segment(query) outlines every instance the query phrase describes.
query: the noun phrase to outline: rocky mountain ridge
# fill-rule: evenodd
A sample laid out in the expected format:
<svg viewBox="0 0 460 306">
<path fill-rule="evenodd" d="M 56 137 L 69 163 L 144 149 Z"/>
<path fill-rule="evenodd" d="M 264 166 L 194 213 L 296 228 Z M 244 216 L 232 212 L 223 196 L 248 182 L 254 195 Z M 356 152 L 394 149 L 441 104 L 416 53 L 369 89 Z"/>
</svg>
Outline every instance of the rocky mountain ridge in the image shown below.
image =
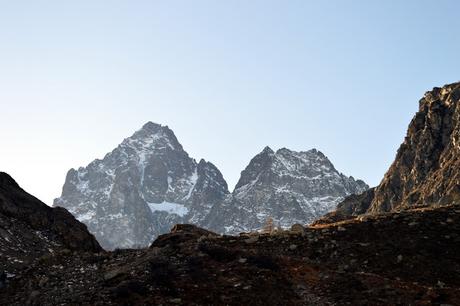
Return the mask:
<svg viewBox="0 0 460 306">
<path fill-rule="evenodd" d="M 179 223 L 192 223 L 222 233 L 232 234 L 261 228 L 268 218 L 273 218 L 277 226 L 288 227 L 294 223 L 308 223 L 331 210 L 348 195 L 365 191 L 369 187 L 363 182 L 339 173 L 325 155 L 315 149 L 305 152 L 296 152 L 284 148 L 274 152 L 268 147 L 251 160 L 241 177 L 233 193 L 229 193 L 227 185 L 221 173 L 212 163 L 202 160 L 198 163 L 186 153 L 170 128 L 149 122 L 102 159 L 94 161 L 84 168 L 72 169 L 68 172 L 61 197 L 55 200 L 54 206 L 66 207 L 79 221 L 83 221 L 106 249 L 148 246 L 158 234 L 167 233 L 173 225 Z"/>
<path fill-rule="evenodd" d="M 395 160 L 392 164 L 379 185 L 359 196 L 352 196 L 337 206 L 337 210 L 329 214 L 320 222 L 335 221 L 362 214 L 373 214 L 404 209 L 417 206 L 441 206 L 460 202 L 460 131 L 460 82 L 429 90 L 419 102 L 419 109 L 409 125 L 406 137 L 397 152 Z"/>
<path fill-rule="evenodd" d="M 256 155 L 242 173 L 233 193 L 220 205 L 211 210 L 209 228 L 221 233 L 236 234 L 264 227 L 268 217 L 272 219 L 275 226 L 289 228 L 293 223 L 307 224 L 335 208 L 337 204 L 350 194 L 360 193 L 369 188 L 363 181 L 348 177 L 338 172 L 328 158 L 322 153 L 315 149 L 303 152 L 298 152 L 283 148 L 275 152 L 267 146 L 262 152 Z"/>
<path fill-rule="evenodd" d="M 172 131 L 167 127 L 149 122 L 102 159 L 93 161 L 86 168 L 72 169 L 68 172 L 61 197 L 55 200 L 54 205 L 65 207 L 81 221 L 87 225 L 104 247 L 109 249 L 145 246 L 151 243 L 156 236 L 167 231 L 176 223 L 198 223 L 205 217 L 213 205 L 220 202 L 228 193 L 227 185 L 218 169 L 211 163 L 202 160 L 198 163 L 185 152 Z"/>
</svg>

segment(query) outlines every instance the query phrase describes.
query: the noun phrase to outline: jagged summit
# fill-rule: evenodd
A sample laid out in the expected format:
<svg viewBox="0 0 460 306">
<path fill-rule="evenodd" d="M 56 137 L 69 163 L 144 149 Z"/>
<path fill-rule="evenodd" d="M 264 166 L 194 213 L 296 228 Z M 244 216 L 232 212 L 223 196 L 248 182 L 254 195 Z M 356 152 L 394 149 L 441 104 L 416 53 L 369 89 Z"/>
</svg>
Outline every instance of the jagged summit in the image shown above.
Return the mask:
<svg viewBox="0 0 460 306">
<path fill-rule="evenodd" d="M 160 124 L 155 123 L 151 121 L 149 121 L 143 125 L 142 128 L 144 130 L 153 131 L 157 131 L 157 130 L 162 128 L 164 127 Z M 168 127 L 166 126 L 165 126 L 166 128 Z"/>
<path fill-rule="evenodd" d="M 131 147 L 135 150 L 175 150 L 182 151 L 183 149 L 181 145 L 178 141 L 174 133 L 168 126 L 164 126 L 151 122 L 146 122 L 141 129 L 137 131 L 130 137 L 124 140 L 120 145 L 122 147 Z"/>
<path fill-rule="evenodd" d="M 261 153 L 272 154 L 275 152 L 268 146 L 265 146 L 263 150 L 262 149 Z"/>
<path fill-rule="evenodd" d="M 285 152 L 290 152 L 303 153 L 307 153 L 318 154 L 324 156 L 326 156 L 323 153 L 315 148 L 309 149 L 311 150 L 303 151 L 298 151 L 292 150 L 288 148 L 284 147 L 277 149 L 276 153 Z"/>
<path fill-rule="evenodd" d="M 205 217 L 212 206 L 222 200 L 228 192 L 227 185 L 218 169 L 211 163 L 203 160 L 198 163 L 185 152 L 170 128 L 148 121 L 142 128 L 126 139 L 116 148 L 101 160 L 95 160 L 86 167 L 76 170 L 72 169 L 68 172 L 61 197 L 54 201 L 54 206 L 64 206 L 81 221 L 85 222 L 105 248 L 147 246 L 157 235 L 168 231 L 175 223 L 199 222 Z"/>
<path fill-rule="evenodd" d="M 321 152 L 315 149 L 313 149 L 306 151 L 295 151 L 285 148 L 281 148 L 274 152 L 270 147 L 266 147 L 263 151 L 255 156 L 247 167 L 242 173 L 241 178 L 237 185 L 236 189 L 244 185 L 249 181 L 253 180 L 264 171 L 269 171 L 276 172 L 281 175 L 293 175 L 314 178 L 326 170 L 336 172 L 335 168 L 328 158 Z"/>
<path fill-rule="evenodd" d="M 322 153 L 315 149 L 307 151 L 298 152 L 283 148 L 276 151 L 266 147 L 263 151 L 256 155 L 242 172 L 239 180 L 231 197 L 227 197 L 223 204 L 211 210 L 209 227 L 215 231 L 233 234 L 240 232 L 255 230 L 262 227 L 268 218 L 272 218 L 277 225 L 287 227 L 295 223 L 308 223 L 321 216 L 332 209 L 348 195 L 362 192 L 369 188 L 364 182 L 344 175 L 338 172 L 328 158 Z"/>
<path fill-rule="evenodd" d="M 326 170 L 336 172 L 335 168 L 328 158 L 321 152 L 316 149 L 312 149 L 307 151 L 295 151 L 282 147 L 275 152 L 270 147 L 266 146 L 262 151 L 253 158 L 248 166 L 242 171 L 240 179 L 236 185 L 235 190 L 260 177 L 262 172 L 267 171 L 277 172 L 280 175 L 294 175 L 313 178 Z"/>
<path fill-rule="evenodd" d="M 171 138 L 176 140 L 177 142 L 177 139 L 173 131 L 166 125 L 165 126 L 160 124 L 154 123 L 150 121 L 143 125 L 141 129 L 137 131 L 137 133 L 145 137 L 156 135 L 157 138 L 162 137 Z"/>
</svg>

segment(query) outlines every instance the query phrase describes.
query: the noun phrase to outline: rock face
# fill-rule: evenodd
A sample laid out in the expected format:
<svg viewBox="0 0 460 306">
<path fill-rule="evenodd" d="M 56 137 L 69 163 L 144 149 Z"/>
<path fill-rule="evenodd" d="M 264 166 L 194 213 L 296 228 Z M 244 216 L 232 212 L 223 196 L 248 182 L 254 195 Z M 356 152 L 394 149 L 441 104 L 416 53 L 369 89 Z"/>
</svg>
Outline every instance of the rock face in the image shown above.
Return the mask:
<svg viewBox="0 0 460 306">
<path fill-rule="evenodd" d="M 26 267 L 35 262 L 42 256 L 56 253 L 64 249 L 76 251 L 98 252 L 102 250 L 95 238 L 88 231 L 85 225 L 77 221 L 69 212 L 62 208 L 51 208 L 26 192 L 6 173 L 0 172 L 0 266 L 10 274 L 14 274 L 18 269 Z"/>
<path fill-rule="evenodd" d="M 315 149 L 304 152 L 295 152 L 285 148 L 274 151 L 267 146 L 263 151 L 252 159 L 244 171 L 231 196 L 228 196 L 222 205 L 214 207 L 210 213 L 208 227 L 219 232 L 231 234 L 259 229 L 271 218 L 274 225 L 287 228 L 296 223 L 306 224 L 330 211 L 347 196 L 365 191 L 368 187 L 363 181 L 348 177 L 338 172 L 326 156 Z"/>
<path fill-rule="evenodd" d="M 333 209 L 346 196 L 366 190 L 368 186 L 362 181 L 347 177 L 337 171 L 329 160 L 320 152 L 314 149 L 306 152 L 296 152 L 281 148 L 275 153 L 268 147 L 254 157 L 243 172 L 234 192 L 230 194 L 223 176 L 213 164 L 202 160 L 198 163 L 187 155 L 170 128 L 149 122 L 132 136 L 126 139 L 115 149 L 101 160 L 95 160 L 85 168 L 72 169 L 68 172 L 61 197 L 55 200 L 54 205 L 65 207 L 80 221 L 84 222 L 106 249 L 148 246 L 158 234 L 167 233 L 173 225 L 179 223 L 191 223 L 222 233 L 232 234 L 261 228 L 270 216 L 278 226 L 288 227 L 295 223 L 305 224 Z"/>
<path fill-rule="evenodd" d="M 419 103 L 419 109 L 409 126 L 407 134 L 397 153 L 395 160 L 385 175 L 382 181 L 376 188 L 364 195 L 350 197 L 338 206 L 337 211 L 327 217 L 344 218 L 351 215 L 358 215 L 364 213 L 379 213 L 404 209 L 415 206 L 431 206 L 452 204 L 460 202 L 460 82 L 440 87 L 426 93 Z"/>
<path fill-rule="evenodd" d="M 149 245 L 157 235 L 168 232 L 175 223 L 201 223 L 214 205 L 220 203 L 228 193 L 227 185 L 220 172 L 213 164 L 202 160 L 198 163 L 185 152 L 172 131 L 167 127 L 149 122 L 132 136 L 126 139 L 115 149 L 101 160 L 95 160 L 85 168 L 72 169 L 68 172 L 61 197 L 55 200 L 54 205 L 65 207 L 81 221 L 87 224 L 91 231 L 105 248 L 112 249 L 116 247 L 123 248 L 145 246 Z"/>
</svg>

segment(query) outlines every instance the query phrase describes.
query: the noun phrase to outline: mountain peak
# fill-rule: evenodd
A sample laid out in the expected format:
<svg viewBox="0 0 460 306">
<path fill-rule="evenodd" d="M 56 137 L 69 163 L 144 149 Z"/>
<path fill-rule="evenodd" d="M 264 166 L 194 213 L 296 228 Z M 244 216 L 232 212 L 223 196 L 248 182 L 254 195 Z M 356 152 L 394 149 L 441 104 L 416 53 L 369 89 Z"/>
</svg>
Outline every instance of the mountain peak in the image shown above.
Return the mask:
<svg viewBox="0 0 460 306">
<path fill-rule="evenodd" d="M 269 146 L 265 146 L 261 153 L 266 153 L 271 154 L 275 152 L 269 147 Z"/>
<path fill-rule="evenodd" d="M 156 131 L 164 127 L 160 124 L 155 123 L 151 121 L 149 121 L 142 126 L 142 130 L 152 131 Z"/>
<path fill-rule="evenodd" d="M 160 135 L 160 134 L 165 137 L 172 138 L 176 139 L 177 142 L 177 140 L 174 133 L 167 125 L 163 125 L 155 123 L 151 121 L 145 123 L 140 130 L 138 130 L 135 134 L 140 132 L 141 133 L 146 136 L 156 135 Z"/>
<path fill-rule="evenodd" d="M 125 147 L 135 148 L 136 151 L 140 150 L 147 152 L 145 153 L 152 152 L 156 149 L 169 148 L 175 150 L 182 151 L 183 149 L 181 145 L 178 141 L 173 131 L 169 127 L 149 121 L 143 125 L 141 129 L 136 131 L 133 135 L 125 139 L 121 145 Z"/>
<path fill-rule="evenodd" d="M 212 216 L 212 229 L 222 232 L 235 234 L 240 231 L 250 231 L 262 227 L 269 216 L 275 223 L 285 228 L 295 223 L 307 223 L 334 209 L 337 204 L 350 194 L 361 193 L 369 187 L 361 181 L 356 181 L 352 178 L 347 177 L 337 171 L 329 160 L 316 149 L 298 152 L 285 148 L 278 149 L 275 154 L 271 148 L 266 147 L 263 151 L 255 156 L 241 173 L 240 179 L 236 185 L 231 198 L 215 209 Z"/>
<path fill-rule="evenodd" d="M 86 167 L 69 171 L 63 189 L 61 197 L 55 200 L 55 204 L 66 208 L 89 227 L 105 248 L 144 246 L 149 244 L 155 237 L 168 231 L 176 223 L 198 223 L 202 222 L 214 204 L 222 201 L 228 191 L 227 184 L 218 169 L 209 162 L 202 160 L 198 163 L 184 150 L 171 129 L 165 126 L 148 121 L 142 128 L 126 139 L 116 148 L 105 156 L 103 160 L 95 160 Z"/>
<path fill-rule="evenodd" d="M 276 154 L 283 153 L 288 153 L 288 154 L 292 152 L 291 150 L 284 147 L 279 149 L 276 151 Z"/>
<path fill-rule="evenodd" d="M 306 154 L 317 155 L 321 157 L 326 157 L 323 153 L 315 148 L 305 151 L 297 151 L 289 149 L 285 147 L 282 147 L 275 152 L 275 154 L 292 155 Z"/>
</svg>

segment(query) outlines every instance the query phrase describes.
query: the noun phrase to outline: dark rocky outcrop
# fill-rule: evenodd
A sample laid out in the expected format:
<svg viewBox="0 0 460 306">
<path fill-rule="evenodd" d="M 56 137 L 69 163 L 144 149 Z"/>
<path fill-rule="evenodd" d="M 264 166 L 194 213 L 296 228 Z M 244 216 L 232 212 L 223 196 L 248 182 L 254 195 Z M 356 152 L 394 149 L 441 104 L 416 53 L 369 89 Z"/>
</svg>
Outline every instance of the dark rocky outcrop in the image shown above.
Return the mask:
<svg viewBox="0 0 460 306">
<path fill-rule="evenodd" d="M 98 252 L 102 250 L 95 238 L 88 231 L 85 225 L 76 220 L 69 212 L 62 208 L 51 208 L 26 192 L 6 173 L 0 172 L 0 263 L 4 272 L 10 274 L 37 261 L 40 257 L 59 252 L 64 249 L 77 252 Z"/>
<path fill-rule="evenodd" d="M 352 195 L 346 198 L 340 203 L 339 203 L 334 211 L 328 213 L 314 221 L 312 225 L 324 224 L 337 222 L 353 218 L 360 215 L 365 214 L 368 210 L 374 196 L 375 188 L 371 188 L 366 191 L 360 194 Z"/>
<path fill-rule="evenodd" d="M 419 110 L 412 120 L 408 128 L 407 134 L 397 153 L 395 160 L 385 175 L 381 183 L 373 190 L 359 196 L 351 196 L 339 205 L 336 211 L 326 216 L 323 221 L 329 218 L 333 221 L 364 213 L 379 213 L 399 210 L 417 206 L 429 206 L 448 205 L 460 202 L 460 83 L 454 83 L 440 88 L 436 88 L 426 93 L 419 103 Z"/>
<path fill-rule="evenodd" d="M 426 94 L 420 101 L 419 110 L 411 122 L 404 142 L 399 149 L 394 162 L 386 174 L 380 185 L 376 188 L 374 197 L 368 212 L 381 212 L 410 207 L 416 205 L 447 205 L 460 201 L 460 82 L 440 88 L 435 88 Z"/>
</svg>

